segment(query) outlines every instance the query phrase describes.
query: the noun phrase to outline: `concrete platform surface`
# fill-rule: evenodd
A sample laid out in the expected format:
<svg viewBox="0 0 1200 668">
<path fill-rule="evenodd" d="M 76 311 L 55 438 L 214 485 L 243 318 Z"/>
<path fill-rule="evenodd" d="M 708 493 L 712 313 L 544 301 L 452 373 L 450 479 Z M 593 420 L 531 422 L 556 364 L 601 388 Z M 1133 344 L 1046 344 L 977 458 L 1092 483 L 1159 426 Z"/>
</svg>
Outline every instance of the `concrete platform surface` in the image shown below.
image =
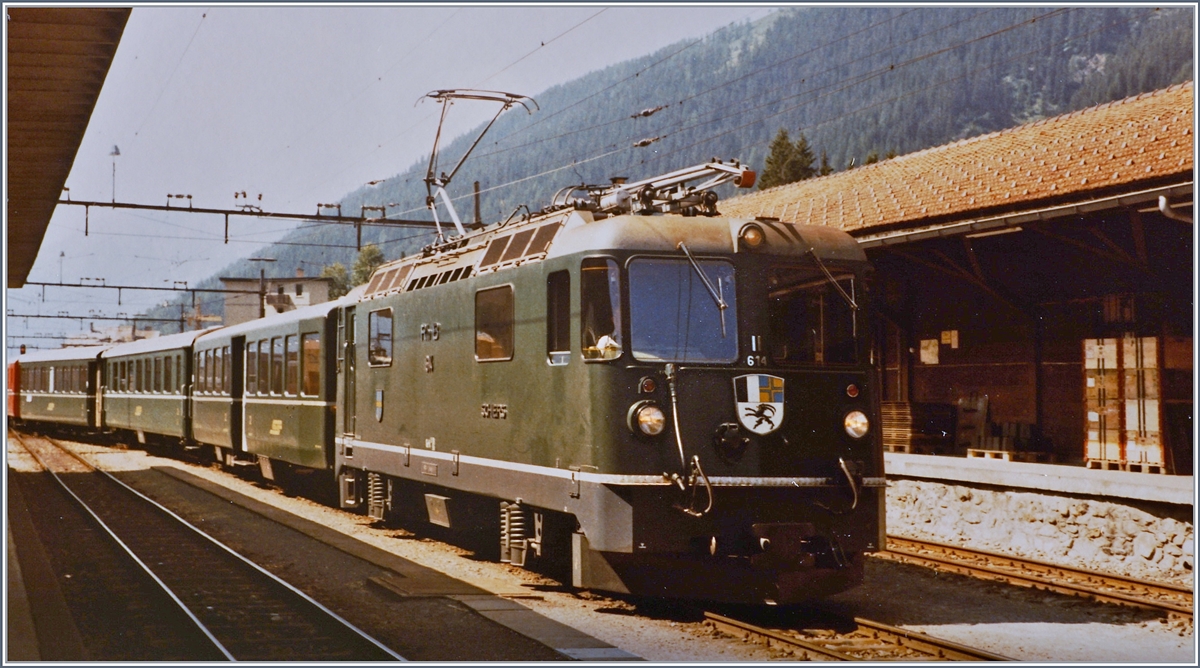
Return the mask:
<svg viewBox="0 0 1200 668">
<path fill-rule="evenodd" d="M 886 476 L 986 484 L 1009 488 L 1140 500 L 1190 506 L 1194 503 L 1195 480 L 1193 476 L 1183 476 L 1088 469 L 1080 466 L 1017 462 L 992 459 L 894 453 L 884 453 Z"/>
</svg>

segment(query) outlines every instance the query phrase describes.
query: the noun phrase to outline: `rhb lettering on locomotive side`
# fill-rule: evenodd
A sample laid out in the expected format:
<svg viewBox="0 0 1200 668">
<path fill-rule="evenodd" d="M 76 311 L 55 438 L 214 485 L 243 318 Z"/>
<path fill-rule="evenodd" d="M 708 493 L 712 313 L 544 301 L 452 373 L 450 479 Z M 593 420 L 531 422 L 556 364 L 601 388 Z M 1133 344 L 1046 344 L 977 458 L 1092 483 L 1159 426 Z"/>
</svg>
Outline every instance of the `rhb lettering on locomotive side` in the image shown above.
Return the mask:
<svg viewBox="0 0 1200 668">
<path fill-rule="evenodd" d="M 498 419 L 503 420 L 507 419 L 508 409 L 507 404 L 495 404 L 485 403 L 481 405 L 481 417 L 487 419 Z"/>
</svg>

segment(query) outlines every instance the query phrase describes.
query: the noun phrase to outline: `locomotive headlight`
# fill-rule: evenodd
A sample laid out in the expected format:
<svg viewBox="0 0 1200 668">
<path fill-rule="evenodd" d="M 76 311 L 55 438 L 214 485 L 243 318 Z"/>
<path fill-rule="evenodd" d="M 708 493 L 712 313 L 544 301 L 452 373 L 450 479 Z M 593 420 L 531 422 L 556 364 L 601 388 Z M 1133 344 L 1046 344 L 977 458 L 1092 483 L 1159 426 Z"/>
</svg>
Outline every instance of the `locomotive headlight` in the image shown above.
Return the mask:
<svg viewBox="0 0 1200 668">
<path fill-rule="evenodd" d="M 847 434 L 856 439 L 864 436 L 869 431 L 869 421 L 866 415 L 861 411 L 855 410 L 846 414 L 844 421 L 844 427 Z"/>
<path fill-rule="evenodd" d="M 663 432 L 666 423 L 664 414 L 661 408 L 651 401 L 640 401 L 631 406 L 628 415 L 628 426 L 632 431 L 650 436 L 655 436 Z"/>
<path fill-rule="evenodd" d="M 758 248 L 763 244 L 765 237 L 763 230 L 757 225 L 751 223 L 746 225 L 740 230 L 739 235 L 742 244 L 749 250 L 754 250 Z"/>
</svg>

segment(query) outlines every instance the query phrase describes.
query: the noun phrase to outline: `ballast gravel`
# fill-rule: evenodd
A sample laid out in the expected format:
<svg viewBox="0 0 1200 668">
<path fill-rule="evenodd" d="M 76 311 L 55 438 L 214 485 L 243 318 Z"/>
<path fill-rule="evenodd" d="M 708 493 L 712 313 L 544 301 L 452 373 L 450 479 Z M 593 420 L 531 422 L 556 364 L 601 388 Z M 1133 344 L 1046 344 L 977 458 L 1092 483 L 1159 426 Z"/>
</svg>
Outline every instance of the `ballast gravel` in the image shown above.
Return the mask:
<svg viewBox="0 0 1200 668">
<path fill-rule="evenodd" d="M 907 628 L 1025 661 L 1196 663 L 1197 658 L 1193 623 L 1170 620 L 1149 613 L 931 571 L 919 567 L 869 559 L 866 585 L 833 597 L 821 605 L 827 609 Z M 546 617 L 578 629 L 646 660 L 660 662 L 739 662 L 795 659 L 789 652 L 735 639 L 707 626 L 692 607 L 571 590 L 552 580 L 509 565 L 475 560 L 469 551 L 396 529 L 383 528 L 373 521 L 299 497 L 287 496 L 266 485 L 217 469 L 150 455 L 142 451 L 78 444 L 73 447 L 95 464 L 109 470 L 139 470 L 155 467 L 175 467 L 309 520 L 317 522 L 396 555 L 520 602 Z M 34 470 L 34 464 L 10 440 L 7 450 L 9 466 L 17 470 Z"/>
</svg>

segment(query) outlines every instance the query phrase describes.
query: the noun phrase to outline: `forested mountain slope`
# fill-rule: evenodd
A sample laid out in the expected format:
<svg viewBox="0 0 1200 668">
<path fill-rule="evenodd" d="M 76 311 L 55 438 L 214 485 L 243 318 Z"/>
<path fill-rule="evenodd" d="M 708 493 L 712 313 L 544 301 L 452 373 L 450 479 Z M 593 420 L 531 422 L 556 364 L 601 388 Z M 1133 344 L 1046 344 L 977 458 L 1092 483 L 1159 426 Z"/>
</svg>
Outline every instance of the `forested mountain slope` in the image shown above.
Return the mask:
<svg viewBox="0 0 1200 668">
<path fill-rule="evenodd" d="M 807 7 L 784 9 L 756 22 L 731 25 L 698 41 L 675 44 L 648 56 L 597 71 L 544 91 L 516 91 L 534 95 L 541 109 L 530 116 L 517 108 L 503 114 L 449 187 L 464 220 L 474 217 L 471 182 L 481 182 L 483 222 L 502 219 L 523 203 L 536 211 L 564 184 L 606 183 L 611 176 L 642 178 L 717 157 L 741 159 L 760 171 L 770 142 L 780 128 L 805 136 L 818 156 L 823 151 L 837 170 L 861 163 L 870 154 L 907 153 L 1191 80 L 1194 28 L 1190 9 L 1076 7 L 908 8 Z M 349 266 L 355 257 L 353 227 L 303 225 L 265 253 L 279 260 L 267 270 L 285 276 L 302 265 L 310 276 L 334 261 Z M 356 216 L 361 207 L 387 204 L 390 217 L 427 219 L 423 162 L 409 166 L 381 184 L 347 194 L 341 201 L 343 213 Z M 378 243 L 388 260 L 413 252 L 433 239 L 428 230 L 370 227 L 363 230 L 363 242 Z M 445 144 L 441 164 L 449 170 L 474 138 L 473 134 Z M 258 275 L 257 267 L 239 260 L 220 275 Z M 647 146 L 635 147 L 636 142 L 658 138 Z M 648 117 L 637 112 L 663 107 Z"/>
</svg>

